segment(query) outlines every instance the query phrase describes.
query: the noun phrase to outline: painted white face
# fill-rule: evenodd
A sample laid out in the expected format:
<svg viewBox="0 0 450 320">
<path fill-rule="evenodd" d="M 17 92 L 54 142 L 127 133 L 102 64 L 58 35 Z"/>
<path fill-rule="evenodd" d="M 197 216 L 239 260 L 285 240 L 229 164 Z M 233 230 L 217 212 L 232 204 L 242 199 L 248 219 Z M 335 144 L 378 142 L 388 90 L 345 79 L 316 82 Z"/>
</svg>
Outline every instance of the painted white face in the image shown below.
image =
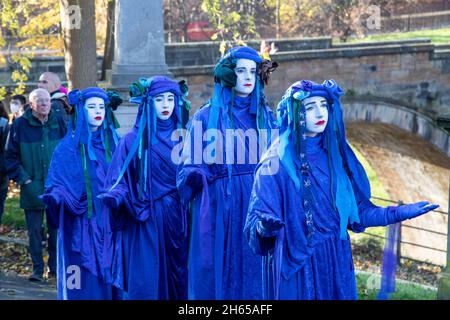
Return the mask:
<svg viewBox="0 0 450 320">
<path fill-rule="evenodd" d="M 157 115 L 157 117 L 161 120 L 166 120 L 170 118 L 174 110 L 175 104 L 175 97 L 173 93 L 169 92 L 165 92 L 163 93 L 158 95 L 154 97 L 154 104 Z"/>
<path fill-rule="evenodd" d="M 103 99 L 98 97 L 92 97 L 85 100 L 85 107 L 87 111 L 88 123 L 92 132 L 97 130 L 99 126 L 101 126 L 105 117 L 105 104 Z"/>
<path fill-rule="evenodd" d="M 312 96 L 314 97 L 309 97 L 303 100 L 303 103 L 305 107 L 306 117 L 306 136 L 313 137 L 320 133 L 324 132 L 325 129 L 328 122 L 328 115 L 327 102 L 325 98 L 318 96 Z"/>
<path fill-rule="evenodd" d="M 237 81 L 235 87 L 236 95 L 242 97 L 246 97 L 253 92 L 255 87 L 256 73 L 256 64 L 253 60 L 245 59 L 238 59 L 236 63 L 235 72 L 237 76 Z"/>
</svg>

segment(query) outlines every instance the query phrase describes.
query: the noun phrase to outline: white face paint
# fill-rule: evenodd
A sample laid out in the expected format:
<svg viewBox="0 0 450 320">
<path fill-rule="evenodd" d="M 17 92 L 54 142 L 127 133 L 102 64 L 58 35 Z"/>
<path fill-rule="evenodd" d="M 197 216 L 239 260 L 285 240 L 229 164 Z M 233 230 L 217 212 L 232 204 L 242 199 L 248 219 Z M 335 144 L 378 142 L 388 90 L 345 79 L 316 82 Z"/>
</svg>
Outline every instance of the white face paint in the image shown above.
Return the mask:
<svg viewBox="0 0 450 320">
<path fill-rule="evenodd" d="M 246 97 L 254 91 L 255 85 L 257 65 L 253 60 L 245 59 L 238 59 L 236 63 L 235 72 L 237 76 L 237 80 L 235 88 L 236 95 L 242 97 Z"/>
<path fill-rule="evenodd" d="M 91 130 L 91 131 L 95 131 L 97 130 L 99 126 L 101 126 L 105 117 L 105 104 L 103 99 L 98 97 L 92 97 L 85 100 L 85 107 L 87 111 L 88 123 Z"/>
<path fill-rule="evenodd" d="M 324 131 L 328 122 L 328 116 L 327 101 L 325 98 L 318 96 L 312 96 L 314 97 L 309 97 L 303 100 L 303 103 L 305 107 L 306 119 L 306 136 L 313 137 L 320 133 Z"/>
<path fill-rule="evenodd" d="M 157 116 L 160 120 L 166 120 L 170 118 L 173 112 L 175 105 L 175 97 L 173 93 L 169 92 L 164 92 L 154 97 L 154 104 Z"/>
</svg>

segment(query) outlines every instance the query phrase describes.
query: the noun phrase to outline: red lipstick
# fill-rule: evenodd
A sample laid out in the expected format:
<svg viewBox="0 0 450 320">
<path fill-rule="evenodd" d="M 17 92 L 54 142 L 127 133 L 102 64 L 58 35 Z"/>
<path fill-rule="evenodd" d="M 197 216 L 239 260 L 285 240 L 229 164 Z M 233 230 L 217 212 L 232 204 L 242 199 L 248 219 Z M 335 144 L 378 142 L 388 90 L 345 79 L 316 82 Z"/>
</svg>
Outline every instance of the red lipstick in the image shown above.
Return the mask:
<svg viewBox="0 0 450 320">
<path fill-rule="evenodd" d="M 321 120 L 317 122 L 316 125 L 321 125 L 325 124 L 325 121 L 323 120 Z"/>
<path fill-rule="evenodd" d="M 249 84 L 244 84 L 245 87 L 252 87 L 252 84 L 251 84 L 247 83 Z"/>
<path fill-rule="evenodd" d="M 165 115 L 169 115 L 169 111 L 163 111 L 162 114 Z"/>
<path fill-rule="evenodd" d="M 102 117 L 101 116 L 97 116 L 96 118 L 95 116 L 95 120 L 99 120 L 98 121 L 102 120 Z"/>
</svg>

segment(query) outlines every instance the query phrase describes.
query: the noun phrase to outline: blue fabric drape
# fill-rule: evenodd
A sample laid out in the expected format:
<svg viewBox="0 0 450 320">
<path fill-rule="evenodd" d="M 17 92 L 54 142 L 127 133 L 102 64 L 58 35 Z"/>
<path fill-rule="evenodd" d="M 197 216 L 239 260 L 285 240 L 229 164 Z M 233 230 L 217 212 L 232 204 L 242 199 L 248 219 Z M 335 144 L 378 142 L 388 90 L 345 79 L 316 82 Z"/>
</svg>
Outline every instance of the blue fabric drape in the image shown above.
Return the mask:
<svg viewBox="0 0 450 320">
<path fill-rule="evenodd" d="M 107 121 L 95 131 L 91 132 L 88 125 L 84 103 L 87 98 L 96 96 L 103 99 L 108 109 L 108 97 L 105 91 L 98 88 L 89 88 L 82 91 L 71 91 L 75 112 L 70 120 L 68 133 L 56 148 L 54 152 L 45 186 L 45 194 L 41 197 L 47 206 L 46 212 L 49 223 L 54 227 L 58 228 L 58 258 L 57 263 L 58 299 L 112 299 L 114 295 L 113 288 L 109 285 L 111 264 L 109 251 L 111 236 L 111 231 L 101 203 L 96 197 L 102 190 L 106 175 L 108 164 L 105 147 L 106 143 L 113 152 L 115 148 L 115 141 L 114 136 L 118 137 L 114 127 Z M 105 134 L 105 130 L 111 130 L 109 134 Z"/>
<path fill-rule="evenodd" d="M 172 159 L 172 151 L 178 141 L 171 141 L 172 133 L 181 126 L 184 104 L 178 103 L 183 100 L 178 83 L 165 77 L 158 76 L 141 82 L 143 90 L 138 96 L 132 97 L 131 101 L 139 103 L 139 110 L 134 128 L 122 138 L 114 154 L 107 177 L 106 193 L 121 201 L 120 207 L 110 207 L 111 222 L 114 232 L 112 266 L 112 280 L 114 286 L 124 290 L 124 299 L 187 299 L 187 207 L 182 207 L 176 187 L 176 164 Z M 163 92 L 172 92 L 175 96 L 175 110 L 168 120 L 157 119 L 152 99 Z"/>
</svg>

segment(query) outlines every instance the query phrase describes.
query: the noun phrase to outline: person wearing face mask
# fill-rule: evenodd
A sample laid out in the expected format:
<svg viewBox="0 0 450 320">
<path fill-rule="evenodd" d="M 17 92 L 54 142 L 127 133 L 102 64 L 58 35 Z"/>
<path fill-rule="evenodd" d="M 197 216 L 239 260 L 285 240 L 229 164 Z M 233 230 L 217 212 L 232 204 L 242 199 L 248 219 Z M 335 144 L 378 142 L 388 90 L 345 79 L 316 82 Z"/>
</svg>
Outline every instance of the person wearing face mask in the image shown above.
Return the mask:
<svg viewBox="0 0 450 320">
<path fill-rule="evenodd" d="M 15 95 L 11 97 L 10 105 L 10 109 L 12 114 L 12 121 L 13 121 L 22 115 L 29 107 L 29 105 L 27 105 L 25 96 L 21 95 Z"/>
<path fill-rule="evenodd" d="M 216 65 L 214 73 L 215 77 L 214 95 L 210 101 L 195 113 L 189 125 L 182 161 L 178 169 L 177 184 L 184 203 L 191 204 L 192 214 L 189 256 L 189 299 L 261 299 L 261 258 L 254 255 L 243 237 L 243 229 L 255 168 L 261 151 L 270 142 L 274 119 L 264 95 L 264 86 L 267 82 L 270 72 L 275 69 L 276 64 L 262 59 L 254 49 L 247 47 L 236 47 L 229 50 Z M 197 145 L 204 147 L 198 151 Z M 248 134 L 247 138 L 241 134 Z"/>
<path fill-rule="evenodd" d="M 365 172 L 346 140 L 340 100 L 343 91 L 334 80 L 326 80 L 322 85 L 304 79 L 291 85 L 284 95 L 277 108 L 280 131 L 279 141 L 275 142 L 263 157 L 257 169 L 244 232 L 249 243 L 255 253 L 264 256 L 264 285 L 261 289 L 266 299 L 357 299 L 356 282 L 349 236 L 347 231 L 348 227 L 355 232 L 362 232 L 365 228 L 392 224 L 421 215 L 439 206 L 422 202 L 396 207 L 378 207 L 371 203 L 370 183 Z M 271 161 L 281 161 L 279 171 L 263 175 Z"/>
<path fill-rule="evenodd" d="M 47 177 L 50 162 L 54 149 L 66 133 L 65 122 L 51 110 L 50 97 L 49 93 L 43 89 L 34 89 L 29 96 L 31 106 L 24 114 L 12 123 L 5 153 L 5 161 L 8 177 L 20 185 L 20 207 L 24 209 L 29 238 L 29 249 L 33 263 L 33 273 L 29 279 L 38 282 L 43 280 L 44 266 L 42 251 L 42 228 L 45 205 L 38 197 L 44 190 L 44 183 Z M 56 273 L 56 231 L 49 226 L 48 250 L 49 254 L 48 265 L 49 269 L 48 278 L 54 277 Z"/>
<path fill-rule="evenodd" d="M 96 196 L 101 192 L 105 180 L 106 172 L 119 139 L 116 129 L 118 125 L 113 112 L 123 102 L 115 92 L 106 92 L 99 88 L 91 87 L 83 90 L 74 90 L 69 93 L 69 100 L 74 109 L 69 122 L 68 133 L 56 148 L 52 159 L 42 198 L 47 207 L 46 211 L 48 223 L 58 231 L 57 298 L 63 300 L 109 300 L 114 298 L 112 286 L 110 284 L 110 264 L 108 251 L 111 247 L 112 232 L 109 225 L 109 221 L 101 202 Z"/>
<path fill-rule="evenodd" d="M 140 104 L 134 128 L 119 143 L 108 172 L 105 191 L 100 197 L 111 210 L 112 224 L 115 231 L 113 263 L 112 269 L 114 285 L 124 291 L 124 300 L 160 300 L 187 299 L 187 208 L 182 208 L 176 186 L 176 164 L 171 155 L 176 142 L 171 139 L 173 132 L 184 127 L 188 119 L 189 102 L 184 99 L 187 94 L 187 86 L 183 80 L 179 83 L 164 76 L 157 76 L 147 79 L 141 79 L 130 86 L 130 102 Z"/>
</svg>

